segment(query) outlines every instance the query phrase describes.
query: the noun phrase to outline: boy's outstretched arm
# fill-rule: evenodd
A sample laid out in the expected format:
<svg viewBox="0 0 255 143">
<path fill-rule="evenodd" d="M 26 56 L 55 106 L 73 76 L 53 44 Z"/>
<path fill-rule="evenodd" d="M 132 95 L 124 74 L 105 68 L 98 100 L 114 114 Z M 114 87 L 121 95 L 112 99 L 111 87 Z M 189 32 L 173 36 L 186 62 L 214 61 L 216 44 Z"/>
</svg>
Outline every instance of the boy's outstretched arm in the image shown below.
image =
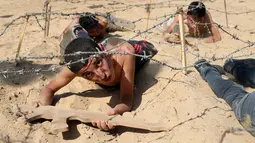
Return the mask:
<svg viewBox="0 0 255 143">
<path fill-rule="evenodd" d="M 121 77 L 120 88 L 120 98 L 122 103 L 117 105 L 116 104 L 115 110 L 116 108 L 119 114 L 120 114 L 131 110 L 133 103 L 134 85 L 135 67 L 135 56 L 130 55 L 126 55 L 126 59 L 124 65 Z"/>
<path fill-rule="evenodd" d="M 210 43 L 216 42 L 221 40 L 221 36 L 218 30 L 218 29 L 214 23 L 212 19 L 211 15 L 207 10 L 206 16 L 207 22 L 211 24 L 208 24 L 209 31 L 211 32 L 211 36 L 205 38 L 205 42 Z"/>
<path fill-rule="evenodd" d="M 116 105 L 111 112 L 113 113 L 109 113 L 110 115 L 113 114 L 122 114 L 122 113 L 130 111 L 132 107 L 133 103 L 134 85 L 135 67 L 135 56 L 129 55 L 125 55 L 125 61 L 123 66 L 123 70 L 121 75 L 120 88 L 120 97 L 121 103 Z"/>
<path fill-rule="evenodd" d="M 179 20 L 178 15 L 175 15 L 174 20 L 168 28 L 167 31 L 168 33 L 172 33 L 175 25 L 179 23 Z"/>
<path fill-rule="evenodd" d="M 134 85 L 135 67 L 135 61 L 136 57 L 132 55 L 121 55 L 121 59 L 122 57 L 124 60 L 124 62 L 122 66 L 123 69 L 121 74 L 120 85 L 120 97 L 121 103 L 116 105 L 112 110 L 110 110 L 108 114 L 110 115 L 119 114 L 130 111 L 132 107 L 133 103 Z M 129 53 L 131 53 L 131 54 L 135 53 L 134 48 L 131 44 L 126 43 L 122 48 Z"/>
<path fill-rule="evenodd" d="M 55 93 L 56 92 L 61 88 L 68 84 L 69 82 L 73 80 L 76 75 L 72 72 L 66 67 L 64 67 L 62 71 L 51 81 L 50 82 L 48 85 L 41 90 L 39 102 L 38 104 L 45 105 L 50 105 L 52 103 L 53 97 Z"/>
<path fill-rule="evenodd" d="M 125 112 L 127 112 L 131 110 L 133 103 L 134 84 L 135 66 L 135 56 L 129 55 L 123 55 L 120 57 L 124 59 L 124 62 L 122 66 L 123 68 L 121 75 L 120 86 L 120 97 L 121 103 L 116 105 L 116 106 L 109 111 L 108 110 L 108 115 L 112 115 L 121 114 Z M 103 130 L 108 130 L 114 128 L 114 125 L 110 123 L 106 122 L 102 120 L 92 121 L 93 126 L 97 126 L 99 128 Z M 130 53 L 134 53 L 134 49 L 132 45 L 126 43 L 125 46 L 127 46 L 123 49 L 125 49 Z"/>
</svg>

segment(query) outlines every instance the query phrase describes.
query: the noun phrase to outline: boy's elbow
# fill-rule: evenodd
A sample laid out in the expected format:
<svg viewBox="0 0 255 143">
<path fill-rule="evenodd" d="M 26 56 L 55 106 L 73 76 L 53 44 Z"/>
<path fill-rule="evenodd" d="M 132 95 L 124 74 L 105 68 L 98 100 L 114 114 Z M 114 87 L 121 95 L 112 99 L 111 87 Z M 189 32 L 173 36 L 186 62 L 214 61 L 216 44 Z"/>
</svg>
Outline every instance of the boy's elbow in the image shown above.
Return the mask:
<svg viewBox="0 0 255 143">
<path fill-rule="evenodd" d="M 219 35 L 218 37 L 214 38 L 213 37 L 213 42 L 216 42 L 221 41 L 221 36 Z"/>
</svg>

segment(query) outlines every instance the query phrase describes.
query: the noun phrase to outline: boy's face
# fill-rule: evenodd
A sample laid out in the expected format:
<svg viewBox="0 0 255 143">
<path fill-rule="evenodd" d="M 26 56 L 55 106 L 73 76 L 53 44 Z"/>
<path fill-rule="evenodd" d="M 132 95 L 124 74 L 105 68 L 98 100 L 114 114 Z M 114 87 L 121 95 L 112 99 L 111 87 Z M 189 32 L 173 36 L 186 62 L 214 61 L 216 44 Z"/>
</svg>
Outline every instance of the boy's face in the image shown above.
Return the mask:
<svg viewBox="0 0 255 143">
<path fill-rule="evenodd" d="M 202 18 L 196 17 L 197 16 L 187 15 L 187 23 L 190 27 L 195 28 L 197 27 L 196 23 L 198 23 L 202 22 Z"/>
<path fill-rule="evenodd" d="M 97 56 L 99 57 L 94 57 L 89 59 L 88 62 L 88 64 L 80 70 L 78 74 L 86 79 L 99 83 L 109 83 L 113 81 L 115 77 L 115 75 L 112 64 L 111 60 L 106 56 Z"/>
<path fill-rule="evenodd" d="M 87 30 L 89 35 L 89 36 L 94 37 L 96 37 L 100 35 L 101 33 L 101 28 L 99 24 L 96 25 L 96 26 L 91 29 Z"/>
</svg>

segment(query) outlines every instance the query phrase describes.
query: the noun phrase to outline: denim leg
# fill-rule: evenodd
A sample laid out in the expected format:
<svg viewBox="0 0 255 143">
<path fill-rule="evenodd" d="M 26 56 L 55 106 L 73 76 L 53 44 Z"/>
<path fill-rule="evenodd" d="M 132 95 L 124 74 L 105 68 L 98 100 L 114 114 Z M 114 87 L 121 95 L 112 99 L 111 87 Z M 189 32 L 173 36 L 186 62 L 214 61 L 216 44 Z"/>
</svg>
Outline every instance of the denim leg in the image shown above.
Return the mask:
<svg viewBox="0 0 255 143">
<path fill-rule="evenodd" d="M 242 86 L 236 84 L 232 81 L 223 79 L 216 69 L 213 68 L 208 66 L 201 70 L 201 75 L 205 80 L 211 88 L 218 98 L 223 98 L 232 108 L 235 114 L 237 119 L 241 122 L 243 122 L 247 114 L 251 117 L 251 127 L 255 127 L 255 92 L 251 93 L 246 92 Z M 251 131 L 251 134 L 255 135 L 254 131 L 253 134 Z"/>
<path fill-rule="evenodd" d="M 234 100 L 241 100 L 247 93 L 243 88 L 242 86 L 236 84 L 232 81 L 223 79 L 216 69 L 208 66 L 203 69 L 202 68 L 201 75 L 209 85 L 218 98 L 223 98 L 232 108 L 232 104 Z"/>
</svg>

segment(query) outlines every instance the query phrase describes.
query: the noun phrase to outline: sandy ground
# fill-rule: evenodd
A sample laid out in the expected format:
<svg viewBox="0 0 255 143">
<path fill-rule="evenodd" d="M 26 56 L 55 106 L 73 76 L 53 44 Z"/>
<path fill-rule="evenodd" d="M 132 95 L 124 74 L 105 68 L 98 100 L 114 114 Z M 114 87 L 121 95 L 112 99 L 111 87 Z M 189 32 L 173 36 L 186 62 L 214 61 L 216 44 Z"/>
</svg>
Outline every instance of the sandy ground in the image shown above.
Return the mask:
<svg viewBox="0 0 255 143">
<path fill-rule="evenodd" d="M 122 127 L 118 127 L 111 132 L 103 132 L 96 128 L 74 121 L 70 122 L 70 131 L 54 135 L 49 133 L 50 121 L 44 121 L 31 124 L 21 124 L 12 108 L 17 104 L 29 103 L 37 99 L 40 89 L 52 79 L 53 79 L 56 73 L 52 72 L 47 72 L 39 74 L 9 75 L 8 79 L 1 76 L 0 95 L 0 136 L 3 142 L 33 142 L 37 143 L 50 142 L 88 142 L 92 143 L 105 142 L 130 142 L 185 143 L 189 142 L 200 143 L 216 143 L 220 142 L 223 132 L 230 128 L 242 128 L 227 104 L 222 100 L 217 98 L 206 83 L 201 78 L 194 68 L 188 68 L 189 74 L 185 75 L 180 71 L 170 70 L 168 67 L 152 62 L 148 66 L 139 73 L 136 80 L 135 101 L 134 111 L 123 115 L 150 122 L 162 122 L 169 126 L 174 128 L 171 131 L 154 133 L 140 130 Z M 104 112 L 108 110 L 110 105 L 114 105 L 118 98 L 118 91 L 108 91 L 101 89 L 94 84 L 83 79 L 77 78 L 57 93 L 57 102 L 55 106 Z M 52 16 L 50 31 L 50 35 L 47 39 L 43 38 L 43 32 L 36 22 L 35 18 L 31 17 L 26 31 L 20 55 L 58 55 L 59 51 L 59 42 L 57 38 L 71 19 L 71 17 Z M 52 10 L 67 13 L 76 12 L 97 11 L 102 12 L 111 11 L 130 4 L 144 4 L 148 1 L 122 0 L 117 1 L 103 0 L 51 0 Z M 43 7 L 43 0 L 0 0 L 0 29 L 3 29 L 5 24 L 15 18 L 28 12 L 41 12 Z M 245 44 L 233 38 L 220 30 L 222 37 L 222 41 L 212 44 L 206 44 L 200 39 L 188 38 L 189 42 L 195 45 L 199 48 L 198 53 L 189 49 L 190 52 L 197 53 L 201 56 L 214 57 L 218 57 L 226 55 L 245 45 Z M 181 67 L 180 45 L 172 46 L 164 43 L 158 31 L 154 29 L 142 35 L 155 44 L 159 52 L 155 59 L 165 62 L 176 67 Z M 238 15 L 234 14 L 228 15 L 230 27 L 225 29 L 231 33 L 245 40 L 254 41 L 255 37 L 254 22 L 255 13 L 247 13 Z M 5 59 L 8 57 L 14 57 L 18 46 L 18 41 L 21 32 L 24 26 L 24 18 L 13 24 L 0 39 L 0 59 Z M 14 63 L 0 64 L 1 71 L 10 68 L 15 70 L 22 69 L 28 70 L 35 69 L 45 69 L 58 64 L 59 60 L 34 60 L 32 64 L 27 62 L 15 68 Z M 230 12 L 242 12 L 254 10 L 255 0 L 227 0 L 227 7 Z M 216 0 L 211 1 L 204 0 L 205 4 L 209 9 L 215 22 L 225 26 L 225 14 L 211 9 L 224 10 L 223 1 Z M 142 18 L 146 17 L 145 9 L 140 7 L 133 7 L 124 11 L 118 11 L 113 13 L 116 17 L 127 18 L 133 21 Z M 226 143 L 254 143 L 255 139 L 248 132 L 239 132 L 236 134 L 228 133 L 222 142 Z M 159 17 L 165 14 L 173 14 L 177 8 L 173 6 L 159 7 L 152 10 L 151 14 L 151 18 Z M 128 39 L 136 34 L 132 32 L 116 32 L 111 35 L 122 37 Z M 142 20 L 136 23 L 136 30 L 145 31 L 146 20 Z M 197 58 L 187 52 L 187 57 L 188 65 L 192 65 Z M 236 54 L 233 56 L 247 54 L 254 50 L 254 46 Z M 173 0 L 171 4 L 181 4 L 188 5 L 190 1 Z M 157 20 L 152 20 L 148 23 L 150 27 L 164 20 L 164 17 Z M 92 8 L 87 6 L 101 5 L 104 7 Z M 44 24 L 43 18 L 38 16 L 40 24 Z M 222 65 L 224 61 L 220 60 L 215 63 Z M 153 3 L 165 1 L 164 0 L 152 1 Z M 140 36 L 135 39 L 145 39 Z M 83 92 L 88 90 L 92 90 L 89 92 Z M 182 122 L 183 124 L 177 125 Z"/>
</svg>

